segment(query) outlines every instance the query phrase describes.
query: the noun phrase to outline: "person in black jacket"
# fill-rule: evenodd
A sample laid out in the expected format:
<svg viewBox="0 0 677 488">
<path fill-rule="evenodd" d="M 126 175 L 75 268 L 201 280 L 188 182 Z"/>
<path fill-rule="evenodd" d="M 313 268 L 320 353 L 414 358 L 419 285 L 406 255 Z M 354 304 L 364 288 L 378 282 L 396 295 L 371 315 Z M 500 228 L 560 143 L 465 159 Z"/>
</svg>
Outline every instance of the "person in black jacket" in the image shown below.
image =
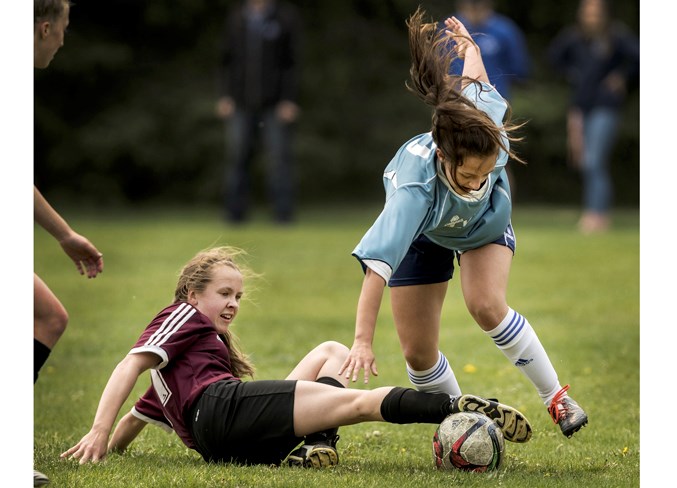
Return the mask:
<svg viewBox="0 0 677 488">
<path fill-rule="evenodd" d="M 230 160 L 227 166 L 225 189 L 225 208 L 227 217 L 235 223 L 246 220 L 250 204 L 251 173 L 259 136 L 262 136 L 269 158 L 269 165 L 265 170 L 269 196 L 274 208 L 274 219 L 282 224 L 293 220 L 294 207 L 293 142 L 294 123 L 300 113 L 297 103 L 300 32 L 301 26 L 300 17 L 294 6 L 274 0 L 243 0 L 228 16 L 223 37 L 219 75 L 220 95 L 216 105 L 217 116 L 226 120 L 227 150 Z"/>
</svg>

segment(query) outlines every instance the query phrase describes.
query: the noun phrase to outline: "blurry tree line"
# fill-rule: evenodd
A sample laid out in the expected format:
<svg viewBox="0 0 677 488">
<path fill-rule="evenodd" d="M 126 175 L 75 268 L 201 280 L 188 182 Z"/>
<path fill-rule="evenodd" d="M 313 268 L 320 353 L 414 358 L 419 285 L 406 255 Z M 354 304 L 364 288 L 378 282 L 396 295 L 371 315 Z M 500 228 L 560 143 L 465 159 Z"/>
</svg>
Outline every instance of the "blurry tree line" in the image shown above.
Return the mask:
<svg viewBox="0 0 677 488">
<path fill-rule="evenodd" d="M 234 0 L 119 0 L 115 2 L 75 1 L 64 46 L 47 70 L 35 70 L 35 182 L 48 197 L 95 205 L 165 202 L 218 203 L 226 164 L 223 122 L 214 116 L 218 48 L 226 14 Z M 343 0 L 339 1 L 289 0 L 299 8 L 304 20 L 301 109 L 296 148 L 299 200 L 307 204 L 328 198 L 338 201 L 382 201 L 381 172 L 401 144 L 414 135 L 430 129 L 430 110 L 403 87 L 410 67 L 405 19 L 421 4 L 435 21 L 454 13 L 454 1 L 368 0 Z M 513 91 L 513 113 L 520 119 L 529 121 L 522 133 L 527 141 L 516 148 L 529 165 L 516 167 L 516 202 L 579 203 L 579 175 L 566 167 L 565 118 L 568 88 L 547 66 L 544 52 L 557 31 L 574 21 L 577 1 L 496 0 L 496 10 L 511 17 L 525 30 L 533 63 L 533 78 Z M 613 166 L 617 205 L 639 204 L 639 94 L 636 86 L 627 108 Z M 639 1 L 615 1 L 615 15 L 639 35 Z"/>
</svg>

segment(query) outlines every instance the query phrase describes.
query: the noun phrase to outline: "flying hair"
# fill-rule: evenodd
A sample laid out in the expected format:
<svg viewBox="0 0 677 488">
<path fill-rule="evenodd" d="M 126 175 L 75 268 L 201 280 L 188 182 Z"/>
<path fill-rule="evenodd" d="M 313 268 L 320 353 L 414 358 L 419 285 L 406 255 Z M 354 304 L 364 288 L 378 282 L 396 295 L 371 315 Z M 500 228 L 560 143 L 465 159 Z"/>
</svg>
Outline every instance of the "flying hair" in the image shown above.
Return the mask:
<svg viewBox="0 0 677 488">
<path fill-rule="evenodd" d="M 462 94 L 463 87 L 471 83 L 475 84 L 480 92 L 490 90 L 479 81 L 466 76 L 449 74 L 449 65 L 458 57 L 453 40 L 433 22 L 424 22 L 425 11 L 420 8 L 407 20 L 411 64 L 409 72 L 410 80 L 405 83 L 406 88 L 433 109 L 431 130 L 434 141 L 454 169 L 462 164 L 467 156 L 479 156 L 484 157 L 497 154 L 501 148 L 514 160 L 525 164 L 510 147 L 510 143 L 518 142 L 523 139 L 512 134 L 525 124 L 514 125 L 511 121 L 511 111 L 509 103 L 502 126 L 497 126 L 487 114 L 476 107 L 473 102 Z"/>
</svg>

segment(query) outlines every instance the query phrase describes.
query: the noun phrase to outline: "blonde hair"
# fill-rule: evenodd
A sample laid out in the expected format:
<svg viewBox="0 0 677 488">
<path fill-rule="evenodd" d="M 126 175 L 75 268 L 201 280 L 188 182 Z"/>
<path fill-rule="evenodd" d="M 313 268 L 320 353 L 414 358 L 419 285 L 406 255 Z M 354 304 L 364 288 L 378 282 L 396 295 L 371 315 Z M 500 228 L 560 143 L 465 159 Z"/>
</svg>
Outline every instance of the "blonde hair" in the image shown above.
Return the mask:
<svg viewBox="0 0 677 488">
<path fill-rule="evenodd" d="M 187 301 L 190 291 L 203 292 L 212 280 L 212 270 L 218 266 L 227 266 L 242 274 L 243 280 L 259 276 L 235 259 L 247 254 L 243 249 L 227 246 L 221 246 L 206 249 L 197 253 L 181 270 L 174 294 L 174 302 Z M 236 336 L 229 330 L 224 334 L 220 334 L 230 354 L 232 373 L 239 377 L 246 375 L 253 377 L 255 370 L 247 355 L 241 351 Z"/>
<path fill-rule="evenodd" d="M 433 108 L 431 133 L 434 141 L 452 167 L 452 176 L 467 156 L 488 156 L 497 153 L 500 148 L 516 161 L 524 163 L 509 146 L 509 142 L 516 142 L 522 139 L 511 134 L 525 124 L 514 125 L 510 122 L 511 110 L 508 104 L 505 120 L 501 126 L 497 126 L 487 114 L 479 109 L 467 98 L 462 94 L 462 86 L 468 83 L 475 83 L 479 90 L 486 90 L 479 81 L 468 77 L 448 74 L 450 64 L 457 56 L 444 30 L 438 29 L 437 23 L 424 23 L 425 11 L 420 8 L 407 20 L 409 35 L 409 45 L 411 58 L 410 79 L 405 86 L 422 101 Z"/>
</svg>

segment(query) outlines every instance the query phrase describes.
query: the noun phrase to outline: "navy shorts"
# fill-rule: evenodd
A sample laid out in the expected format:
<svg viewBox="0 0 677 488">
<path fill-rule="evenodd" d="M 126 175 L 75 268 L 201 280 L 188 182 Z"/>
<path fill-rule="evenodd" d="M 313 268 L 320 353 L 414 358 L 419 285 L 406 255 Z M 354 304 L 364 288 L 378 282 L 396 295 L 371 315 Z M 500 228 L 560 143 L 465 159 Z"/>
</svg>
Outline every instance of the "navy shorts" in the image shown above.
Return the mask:
<svg viewBox="0 0 677 488">
<path fill-rule="evenodd" d="M 303 439 L 295 436 L 293 421 L 294 395 L 296 380 L 267 380 L 243 382 L 235 380 L 224 380 L 209 385 L 192 408 L 188 424 L 199 452 L 207 462 L 229 462 L 241 464 L 269 464 L 279 465 L 286 457 Z"/>
<path fill-rule="evenodd" d="M 448 281 L 452 278 L 454 270 L 454 260 L 459 259 L 461 252 L 442 247 L 421 234 L 415 239 L 401 263 L 388 282 L 388 286 L 393 287 L 439 283 Z M 515 235 L 511 224 L 509 224 L 502 236 L 493 243 L 509 247 L 514 254 L 516 247 Z"/>
</svg>

